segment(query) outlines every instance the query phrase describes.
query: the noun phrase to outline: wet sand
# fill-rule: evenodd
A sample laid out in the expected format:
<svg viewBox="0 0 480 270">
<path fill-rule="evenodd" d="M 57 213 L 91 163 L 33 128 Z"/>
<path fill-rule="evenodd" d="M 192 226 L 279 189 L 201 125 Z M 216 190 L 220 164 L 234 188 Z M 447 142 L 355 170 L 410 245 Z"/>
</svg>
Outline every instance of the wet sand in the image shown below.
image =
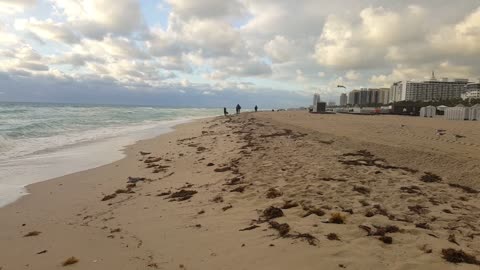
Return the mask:
<svg viewBox="0 0 480 270">
<path fill-rule="evenodd" d="M 135 144 L 126 149 L 126 158 L 108 165 L 29 186 L 30 195 L 0 210 L 0 269 L 314 269 L 477 269 L 480 258 L 480 165 L 480 123 L 392 116 L 315 115 L 304 112 L 263 112 L 203 120 L 178 126 L 175 132 Z M 62 266 L 70 258 L 70 265 Z"/>
</svg>

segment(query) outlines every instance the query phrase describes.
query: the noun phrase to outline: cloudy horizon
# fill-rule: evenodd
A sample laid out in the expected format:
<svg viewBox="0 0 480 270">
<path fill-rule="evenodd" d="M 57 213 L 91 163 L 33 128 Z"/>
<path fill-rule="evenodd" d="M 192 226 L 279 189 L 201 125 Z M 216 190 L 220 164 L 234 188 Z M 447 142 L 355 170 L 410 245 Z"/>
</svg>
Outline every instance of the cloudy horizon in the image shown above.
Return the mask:
<svg viewBox="0 0 480 270">
<path fill-rule="evenodd" d="M 313 93 L 319 92 L 324 100 L 338 102 L 338 97 L 344 90 L 336 87 L 344 84 L 348 90 L 363 87 L 389 87 L 394 81 L 428 79 L 433 69 L 438 78 L 467 78 L 476 82 L 480 76 L 480 3 L 476 0 L 451 1 L 447 0 L 423 1 L 349 0 L 342 1 L 208 0 L 198 1 L 178 0 L 0 0 L 0 101 L 69 102 L 87 103 L 222 107 L 233 103 L 256 104 L 263 106 L 299 106 L 308 104 Z"/>
</svg>

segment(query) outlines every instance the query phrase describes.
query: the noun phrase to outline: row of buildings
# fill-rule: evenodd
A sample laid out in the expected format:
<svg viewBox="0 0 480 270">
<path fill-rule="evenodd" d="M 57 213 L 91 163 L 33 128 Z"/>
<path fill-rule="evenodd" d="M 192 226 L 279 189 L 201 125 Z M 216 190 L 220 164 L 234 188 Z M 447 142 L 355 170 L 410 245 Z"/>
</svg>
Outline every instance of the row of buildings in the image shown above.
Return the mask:
<svg viewBox="0 0 480 270">
<path fill-rule="evenodd" d="M 466 79 L 458 79 L 450 80 L 446 78 L 439 80 L 436 79 L 433 72 L 430 80 L 421 82 L 407 81 L 402 81 L 396 82 L 389 88 L 365 88 L 353 90 L 347 94 L 343 92 L 340 97 L 340 106 L 353 105 L 369 105 L 388 104 L 401 101 L 439 101 L 458 98 L 469 99 L 480 98 L 480 83 L 471 83 Z"/>
</svg>

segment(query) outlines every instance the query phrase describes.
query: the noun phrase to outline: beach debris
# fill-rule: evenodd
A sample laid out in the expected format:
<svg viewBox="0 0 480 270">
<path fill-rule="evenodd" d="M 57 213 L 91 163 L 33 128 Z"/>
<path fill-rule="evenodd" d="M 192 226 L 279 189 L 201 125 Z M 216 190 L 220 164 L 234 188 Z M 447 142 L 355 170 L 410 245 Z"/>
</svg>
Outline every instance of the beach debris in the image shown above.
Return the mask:
<svg viewBox="0 0 480 270">
<path fill-rule="evenodd" d="M 277 230 L 280 236 L 283 237 L 287 236 L 290 230 L 290 226 L 286 223 L 281 223 L 281 224 L 275 221 L 269 221 L 269 225 L 274 229 Z"/>
<path fill-rule="evenodd" d="M 210 164 L 209 162 L 206 166 L 210 167 L 215 165 L 215 164 L 210 162 Z"/>
<path fill-rule="evenodd" d="M 429 211 L 426 207 L 419 205 L 416 205 L 412 206 L 408 206 L 408 209 L 413 212 L 419 215 L 423 215 L 429 212 Z"/>
<path fill-rule="evenodd" d="M 423 194 L 421 190 L 418 186 L 412 185 L 410 186 L 406 186 L 400 187 L 400 190 L 405 193 L 412 194 Z"/>
<path fill-rule="evenodd" d="M 33 231 L 29 232 L 22 237 L 28 237 L 37 236 L 41 234 L 41 232 L 39 231 Z"/>
<path fill-rule="evenodd" d="M 360 193 L 366 195 L 370 194 L 370 192 L 371 192 L 369 188 L 362 186 L 357 186 L 357 185 L 353 187 L 353 191 L 359 192 Z"/>
<path fill-rule="evenodd" d="M 175 192 L 171 194 L 168 198 L 173 199 L 170 201 L 184 201 L 189 199 L 193 197 L 194 194 L 198 193 L 197 191 L 193 190 L 188 190 L 182 189 L 179 191 Z"/>
<path fill-rule="evenodd" d="M 449 186 L 452 187 L 460 189 L 467 193 L 474 194 L 480 193 L 480 191 L 477 190 L 470 187 L 464 186 L 459 184 L 451 183 L 450 182 Z"/>
<path fill-rule="evenodd" d="M 105 201 L 110 200 L 116 197 L 118 195 L 115 193 L 111 194 L 110 194 L 103 197 L 101 201 Z"/>
<path fill-rule="evenodd" d="M 165 191 L 167 192 L 162 192 L 156 195 L 157 196 L 166 196 L 171 195 L 172 192 L 170 191 Z"/>
<path fill-rule="evenodd" d="M 433 249 L 427 244 L 425 244 L 421 246 L 420 249 L 421 250 L 428 254 L 432 253 L 433 251 Z"/>
<path fill-rule="evenodd" d="M 117 194 L 133 193 L 135 192 L 131 191 L 131 189 L 118 189 L 114 192 Z"/>
<path fill-rule="evenodd" d="M 224 202 L 223 197 L 220 195 L 215 196 L 212 200 L 213 202 L 218 203 Z"/>
<path fill-rule="evenodd" d="M 280 217 L 284 216 L 284 215 L 283 211 L 279 208 L 272 206 L 271 206 L 264 210 L 262 215 L 265 219 L 266 221 Z"/>
<path fill-rule="evenodd" d="M 130 177 L 129 175 L 127 182 L 128 183 L 136 183 L 140 181 L 144 181 L 147 179 L 144 177 Z"/>
<path fill-rule="evenodd" d="M 345 182 L 348 180 L 339 178 L 326 177 L 323 177 L 319 178 L 319 180 L 328 182 L 330 181 Z"/>
<path fill-rule="evenodd" d="M 231 192 L 236 192 L 243 193 L 246 187 L 247 186 L 240 186 L 235 188 L 231 190 L 229 191 Z"/>
<path fill-rule="evenodd" d="M 452 248 L 448 248 L 446 249 L 442 249 L 442 256 L 446 261 L 451 262 L 456 264 L 461 263 L 471 264 L 476 265 L 480 265 L 480 261 L 476 259 L 476 257 L 472 255 L 466 253 L 462 250 L 456 250 Z"/>
<path fill-rule="evenodd" d="M 445 135 L 446 134 L 446 130 L 444 129 L 437 129 L 436 131 L 436 135 L 441 136 Z"/>
<path fill-rule="evenodd" d="M 236 185 L 242 182 L 241 181 L 242 179 L 240 177 L 235 177 L 226 181 L 225 185 Z"/>
<path fill-rule="evenodd" d="M 315 246 L 317 245 L 318 239 L 310 234 L 308 233 L 296 233 L 298 234 L 291 235 L 289 236 L 295 239 L 301 239 L 307 241 L 310 245 Z"/>
<path fill-rule="evenodd" d="M 198 146 L 200 147 L 197 147 L 197 153 L 200 153 L 206 150 L 207 148 L 202 146 Z"/>
<path fill-rule="evenodd" d="M 279 197 L 283 195 L 283 193 L 277 189 L 275 188 L 270 188 L 267 190 L 266 197 L 270 199 L 271 199 Z"/>
<path fill-rule="evenodd" d="M 79 260 L 75 257 L 72 256 L 72 257 L 67 258 L 62 264 L 62 266 L 67 266 L 75 264 L 79 262 Z"/>
<path fill-rule="evenodd" d="M 448 241 L 457 245 L 459 245 L 459 244 L 456 239 L 455 234 L 451 233 L 453 234 L 449 234 L 448 239 Z"/>
<path fill-rule="evenodd" d="M 36 253 L 38 255 L 44 254 L 48 252 L 48 250 L 43 250 Z"/>
<path fill-rule="evenodd" d="M 414 225 L 418 228 L 430 230 L 431 228 L 429 224 L 427 223 L 418 223 Z"/>
<path fill-rule="evenodd" d="M 121 229 L 119 228 L 115 228 L 117 229 L 113 229 L 109 232 L 112 233 L 116 233 L 121 232 Z"/>
<path fill-rule="evenodd" d="M 389 236 L 382 236 L 378 239 L 381 241 L 386 244 L 392 244 L 393 242 L 393 238 Z"/>
<path fill-rule="evenodd" d="M 255 229 L 261 226 L 255 225 L 251 225 L 251 226 L 238 230 L 241 231 L 247 231 Z"/>
<path fill-rule="evenodd" d="M 292 130 L 288 129 L 284 129 L 284 132 L 277 132 L 270 134 L 264 134 L 260 135 L 260 138 L 275 137 L 281 136 L 285 136 L 292 135 Z"/>
<path fill-rule="evenodd" d="M 466 136 L 458 134 L 453 134 L 453 135 L 455 138 L 456 139 L 466 138 Z"/>
<path fill-rule="evenodd" d="M 128 183 L 126 186 L 127 189 L 131 189 L 137 186 L 136 185 L 135 183 Z"/>
<path fill-rule="evenodd" d="M 149 157 L 143 162 L 146 163 L 154 163 L 162 160 L 162 158 L 160 157 Z"/>
<path fill-rule="evenodd" d="M 225 211 L 234 207 L 232 205 L 228 205 L 224 207 L 223 206 L 222 210 Z"/>
<path fill-rule="evenodd" d="M 151 152 L 147 152 L 141 151 L 140 152 L 139 151 L 140 155 L 144 155 L 142 156 L 147 155 L 151 154 Z"/>
<path fill-rule="evenodd" d="M 330 233 L 326 235 L 327 239 L 333 241 L 340 241 L 340 239 L 336 233 Z"/>
<path fill-rule="evenodd" d="M 328 223 L 340 224 L 344 224 L 346 220 L 346 217 L 340 213 L 336 212 L 335 213 L 331 213 L 330 217 L 328 221 Z"/>
<path fill-rule="evenodd" d="M 414 173 L 418 172 L 418 170 L 406 167 L 389 165 L 387 164 L 385 159 L 377 158 L 370 152 L 366 150 L 361 150 L 351 153 L 346 153 L 341 156 L 344 158 L 340 158 L 338 161 L 343 164 L 347 165 L 358 166 L 372 166 L 383 169 L 394 169 L 403 170 L 407 172 Z M 344 159 L 351 157 L 357 157 L 357 159 Z"/>
<path fill-rule="evenodd" d="M 371 204 L 368 202 L 364 199 L 360 199 L 359 202 L 362 206 L 368 206 Z"/>
<path fill-rule="evenodd" d="M 441 182 L 442 180 L 443 179 L 439 176 L 435 174 L 429 172 L 425 172 L 420 179 L 423 182 L 428 183 L 432 183 Z"/>
<path fill-rule="evenodd" d="M 233 169 L 229 166 L 224 166 L 226 167 L 220 167 L 213 170 L 216 172 L 224 172 L 232 170 Z"/>
<path fill-rule="evenodd" d="M 281 205 L 281 209 L 288 209 L 296 207 L 300 206 L 299 205 L 298 203 L 294 201 L 288 200 L 289 201 L 285 201 L 283 205 L 282 207 Z"/>
<path fill-rule="evenodd" d="M 366 231 L 367 232 L 367 236 L 385 236 L 385 234 L 390 233 L 395 233 L 400 231 L 400 230 L 397 226 L 393 225 L 381 226 L 375 226 L 374 224 L 374 228 L 372 228 L 366 225 L 359 225 L 358 227 Z"/>
<path fill-rule="evenodd" d="M 151 263 L 146 266 L 149 267 L 153 268 L 158 269 L 159 267 L 157 263 Z"/>
<path fill-rule="evenodd" d="M 308 211 L 301 217 L 307 217 L 313 214 L 317 215 L 318 216 L 324 216 L 325 214 L 326 213 L 322 210 L 317 208 L 309 207 L 305 207 L 307 206 L 303 207 L 303 210 Z"/>
</svg>

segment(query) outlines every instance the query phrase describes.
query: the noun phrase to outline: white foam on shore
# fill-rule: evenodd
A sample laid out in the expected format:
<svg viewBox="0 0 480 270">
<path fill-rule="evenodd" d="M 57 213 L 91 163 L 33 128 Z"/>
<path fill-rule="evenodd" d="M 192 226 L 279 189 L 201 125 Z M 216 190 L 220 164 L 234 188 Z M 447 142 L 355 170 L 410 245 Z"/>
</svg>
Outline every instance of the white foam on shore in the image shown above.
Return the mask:
<svg viewBox="0 0 480 270">
<path fill-rule="evenodd" d="M 72 145 L 50 151 L 46 151 L 11 159 L 0 161 L 0 207 L 10 204 L 28 193 L 25 187 L 30 184 L 35 183 L 108 164 L 118 160 L 125 156 L 123 152 L 124 147 L 132 144 L 140 140 L 154 137 L 172 131 L 172 127 L 179 124 L 188 122 L 194 119 L 182 119 L 178 120 L 160 122 L 156 125 L 147 128 L 110 138 Z"/>
</svg>

